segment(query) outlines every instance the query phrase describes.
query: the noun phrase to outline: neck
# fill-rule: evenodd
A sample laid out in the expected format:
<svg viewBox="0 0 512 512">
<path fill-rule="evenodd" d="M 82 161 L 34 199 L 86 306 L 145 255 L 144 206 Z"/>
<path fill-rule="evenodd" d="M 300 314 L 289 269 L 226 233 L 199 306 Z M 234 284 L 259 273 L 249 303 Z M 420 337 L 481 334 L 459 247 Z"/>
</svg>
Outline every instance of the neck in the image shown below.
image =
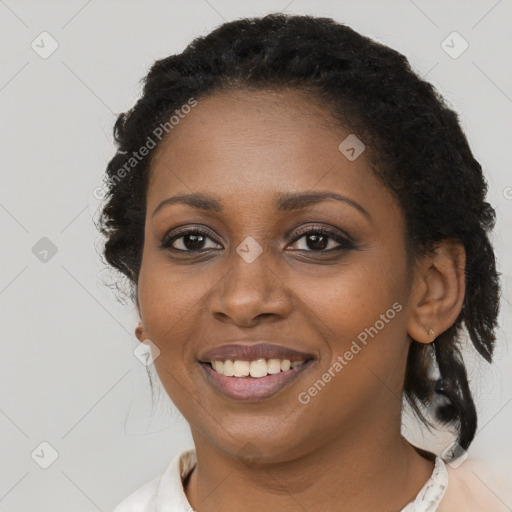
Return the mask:
<svg viewBox="0 0 512 512">
<path fill-rule="evenodd" d="M 194 430 L 193 434 L 198 462 L 187 483 L 185 491 L 192 507 L 202 512 L 224 511 L 229 512 L 241 510 L 275 512 L 290 509 L 303 509 L 312 512 L 329 510 L 356 512 L 370 510 L 400 510 L 413 499 L 430 476 L 433 469 L 433 462 L 421 456 L 400 434 L 400 430 L 394 429 L 387 431 L 370 429 L 366 432 L 344 436 L 314 447 L 311 451 L 301 454 L 295 458 L 275 462 L 255 461 L 255 465 L 248 465 L 237 458 L 227 455 Z"/>
</svg>

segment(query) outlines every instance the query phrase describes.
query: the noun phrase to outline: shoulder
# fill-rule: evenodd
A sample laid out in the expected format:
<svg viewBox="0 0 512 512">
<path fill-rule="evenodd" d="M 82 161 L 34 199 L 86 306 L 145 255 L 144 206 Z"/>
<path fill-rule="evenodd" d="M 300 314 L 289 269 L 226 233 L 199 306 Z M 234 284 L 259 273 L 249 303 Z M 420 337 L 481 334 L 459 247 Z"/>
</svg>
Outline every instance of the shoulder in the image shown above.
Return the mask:
<svg viewBox="0 0 512 512">
<path fill-rule="evenodd" d="M 505 512 L 511 510 L 507 505 L 510 499 L 510 494 L 504 482 L 500 481 L 482 464 L 477 461 L 468 459 L 459 466 L 446 464 L 448 475 L 448 483 L 446 491 L 439 505 L 438 512 L 453 512 L 457 511 L 472 512 Z"/>
<path fill-rule="evenodd" d="M 158 476 L 141 487 L 127 497 L 120 503 L 116 507 L 112 512 L 153 512 L 161 476 Z"/>
<path fill-rule="evenodd" d="M 192 470 L 196 463 L 195 449 L 182 451 L 175 456 L 172 460 L 164 473 L 148 482 L 131 494 L 120 503 L 116 507 L 112 512 L 159 512 L 172 504 L 176 510 L 185 511 L 190 509 L 182 484 L 184 477 Z"/>
</svg>

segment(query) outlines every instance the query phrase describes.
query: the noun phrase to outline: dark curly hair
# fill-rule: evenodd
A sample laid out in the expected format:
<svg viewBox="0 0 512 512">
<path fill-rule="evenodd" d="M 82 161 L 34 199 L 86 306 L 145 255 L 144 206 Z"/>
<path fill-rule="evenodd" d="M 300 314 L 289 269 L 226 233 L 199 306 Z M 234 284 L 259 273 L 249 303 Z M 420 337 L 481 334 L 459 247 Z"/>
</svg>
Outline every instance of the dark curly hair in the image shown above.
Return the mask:
<svg viewBox="0 0 512 512">
<path fill-rule="evenodd" d="M 129 282 L 132 300 L 137 301 L 137 285 L 143 250 L 147 187 L 153 150 L 134 166 L 133 155 L 143 146 L 149 147 L 148 137 L 193 98 L 201 99 L 214 92 L 241 89 L 300 90 L 329 107 L 336 122 L 351 129 L 366 145 L 369 159 L 382 183 L 394 193 L 406 217 L 406 245 L 410 263 L 445 239 L 455 239 L 462 243 L 466 252 L 466 291 L 461 312 L 452 326 L 438 336 L 432 346 L 412 340 L 409 351 L 404 386 L 405 397 L 418 417 L 430 428 L 433 418 L 456 427 L 460 447 L 467 449 L 476 433 L 477 416 L 461 351 L 463 325 L 477 351 L 488 363 L 492 359 L 499 306 L 500 287 L 494 253 L 488 235 L 495 223 L 495 211 L 485 199 L 487 188 L 480 163 L 474 158 L 456 113 L 450 109 L 436 89 L 413 71 L 405 56 L 329 18 L 274 13 L 260 18 L 240 19 L 223 24 L 205 36 L 194 39 L 182 53 L 157 60 L 144 79 L 142 96 L 130 111 L 118 115 L 113 131 L 118 151 L 108 164 L 105 177 L 105 199 L 98 228 L 106 238 L 103 254 L 107 263 L 122 273 Z M 428 408 L 440 394 L 444 401 L 431 416 Z M 440 378 L 432 379 L 432 368 L 437 368 Z"/>
</svg>

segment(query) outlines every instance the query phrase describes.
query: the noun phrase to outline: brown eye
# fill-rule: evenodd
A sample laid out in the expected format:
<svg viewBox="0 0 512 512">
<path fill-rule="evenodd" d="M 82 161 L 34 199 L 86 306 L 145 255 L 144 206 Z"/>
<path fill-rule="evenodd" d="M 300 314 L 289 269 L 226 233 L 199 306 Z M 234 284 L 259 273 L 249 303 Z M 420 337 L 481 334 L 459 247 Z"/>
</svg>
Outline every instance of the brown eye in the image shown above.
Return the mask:
<svg viewBox="0 0 512 512">
<path fill-rule="evenodd" d="M 170 236 L 167 236 L 162 242 L 160 247 L 163 249 L 170 249 L 183 252 L 193 252 L 215 248 L 216 247 L 204 247 L 207 240 L 213 240 L 211 237 L 209 232 L 196 228 L 190 228 L 192 229 L 183 230 Z M 178 245 L 174 243 L 178 241 Z M 177 247 L 176 245 L 180 246 L 182 247 Z"/>
<path fill-rule="evenodd" d="M 299 248 L 296 250 L 304 250 L 308 252 L 329 252 L 338 250 L 349 249 L 354 247 L 350 239 L 330 230 L 323 228 L 314 227 L 308 229 L 300 234 L 300 236 L 296 237 L 294 243 L 303 238 L 305 239 L 305 244 L 306 248 Z M 333 243 L 338 245 L 333 246 Z"/>
</svg>

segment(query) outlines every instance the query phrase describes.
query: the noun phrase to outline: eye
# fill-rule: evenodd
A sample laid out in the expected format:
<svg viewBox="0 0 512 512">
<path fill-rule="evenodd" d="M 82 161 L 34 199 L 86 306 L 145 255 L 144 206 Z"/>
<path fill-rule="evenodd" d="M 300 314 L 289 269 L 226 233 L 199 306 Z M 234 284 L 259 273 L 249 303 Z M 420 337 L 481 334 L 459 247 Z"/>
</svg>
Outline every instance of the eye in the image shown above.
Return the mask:
<svg viewBox="0 0 512 512">
<path fill-rule="evenodd" d="M 183 252 L 195 252 L 214 248 L 216 247 L 209 247 L 204 245 L 207 239 L 215 242 L 217 244 L 213 239 L 208 231 L 196 228 L 188 228 L 169 236 L 166 236 L 162 241 L 160 247 L 163 249 L 170 249 Z"/>
<path fill-rule="evenodd" d="M 306 248 L 299 248 L 296 250 L 303 250 L 307 252 L 330 252 L 354 248 L 354 245 L 349 238 L 327 228 L 315 227 L 310 227 L 298 233 L 300 236 L 296 237 L 294 243 L 304 238 Z M 333 242 L 339 245 L 332 247 Z"/>
<path fill-rule="evenodd" d="M 319 252 L 326 253 L 354 248 L 354 245 L 348 236 L 344 236 L 337 232 L 326 228 L 316 227 L 310 227 L 300 231 L 294 240 L 295 245 L 300 239 L 305 239 L 305 244 L 306 248 L 301 248 L 295 249 L 309 252 Z M 160 247 L 163 249 L 170 249 L 179 252 L 199 252 L 214 249 L 222 248 L 221 244 L 215 240 L 209 231 L 197 228 L 187 228 L 166 237 L 162 240 Z M 214 244 L 208 246 L 208 240 Z"/>
</svg>

